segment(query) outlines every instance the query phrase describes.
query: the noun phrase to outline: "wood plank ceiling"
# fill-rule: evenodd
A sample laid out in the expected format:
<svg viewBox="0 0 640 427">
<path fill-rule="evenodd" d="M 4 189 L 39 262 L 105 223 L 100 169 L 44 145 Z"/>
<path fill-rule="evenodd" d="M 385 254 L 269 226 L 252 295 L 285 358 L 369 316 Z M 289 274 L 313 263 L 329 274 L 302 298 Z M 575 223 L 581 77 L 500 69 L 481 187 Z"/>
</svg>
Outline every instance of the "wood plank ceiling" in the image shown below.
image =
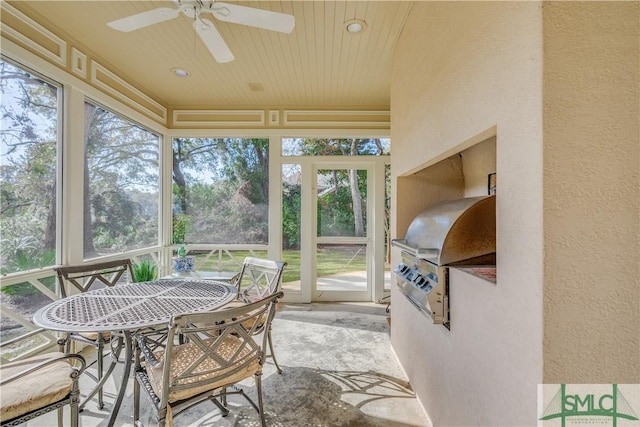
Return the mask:
<svg viewBox="0 0 640 427">
<path fill-rule="evenodd" d="M 393 50 L 411 7 L 410 1 L 227 1 L 238 4 L 295 15 L 296 27 L 290 35 L 215 20 L 216 26 L 236 57 L 235 61 L 220 64 L 215 61 L 195 33 L 189 18 L 181 14 L 178 18 L 128 33 L 119 32 L 107 27 L 107 22 L 160 7 L 174 7 L 171 1 L 10 1 L 12 5 L 60 36 L 84 47 L 89 56 L 96 58 L 122 77 L 165 106 L 175 108 L 271 106 L 317 108 L 388 107 Z M 358 17 L 366 22 L 366 29 L 357 35 L 346 33 L 344 22 Z M 186 78 L 175 77 L 170 70 L 175 67 L 186 69 L 191 74 Z"/>
</svg>

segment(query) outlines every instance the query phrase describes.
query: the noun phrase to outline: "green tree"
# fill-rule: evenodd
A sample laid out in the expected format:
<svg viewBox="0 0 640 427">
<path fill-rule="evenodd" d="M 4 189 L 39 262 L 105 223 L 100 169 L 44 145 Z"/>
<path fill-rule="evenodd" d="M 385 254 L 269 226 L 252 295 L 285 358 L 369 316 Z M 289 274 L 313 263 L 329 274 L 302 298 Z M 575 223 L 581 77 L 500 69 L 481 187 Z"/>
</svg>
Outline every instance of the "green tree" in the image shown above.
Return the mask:
<svg viewBox="0 0 640 427">
<path fill-rule="evenodd" d="M 52 254 L 55 262 L 56 234 L 56 159 L 58 100 L 57 87 L 30 73 L 5 61 L 0 61 L 0 90 L 2 94 L 0 138 L 1 148 L 0 175 L 2 182 L 0 189 L 0 220 L 2 224 L 2 257 L 0 261 L 4 271 L 18 271 L 39 266 L 51 265 Z M 25 259 L 33 260 L 28 267 Z"/>
<path fill-rule="evenodd" d="M 260 243 L 268 241 L 268 138 L 176 138 L 173 142 L 173 184 L 174 243 L 219 243 Z"/>
<path fill-rule="evenodd" d="M 333 218 L 343 217 L 343 221 L 351 221 L 354 226 L 352 232 L 354 236 L 365 236 L 365 230 L 366 212 L 364 208 L 364 202 L 366 198 L 366 186 L 359 182 L 358 174 L 363 174 L 354 169 L 348 171 L 348 176 L 337 170 L 331 172 L 331 180 L 335 186 L 334 193 L 338 194 L 341 186 L 348 185 L 351 195 L 351 203 L 334 204 L 325 204 L 325 208 L 333 206 Z M 367 139 L 351 138 L 330 138 L 326 139 L 310 138 L 305 138 L 300 141 L 300 150 L 302 155 L 335 155 L 346 156 L 369 155 L 380 155 L 387 154 L 380 139 L 372 138 Z M 348 209 L 352 211 L 352 216 L 348 219 L 338 211 Z M 338 197 L 333 202 L 343 199 Z"/>
<path fill-rule="evenodd" d="M 300 184 L 292 184 L 284 182 L 283 187 L 282 214 L 282 224 L 283 244 L 286 249 L 300 249 L 300 228 L 301 188 Z"/>
<path fill-rule="evenodd" d="M 86 101 L 85 106 L 85 161 L 84 198 L 85 202 L 84 219 L 84 255 L 88 257 L 104 252 L 119 251 L 154 243 L 157 239 L 158 173 L 158 157 L 159 145 L 157 136 L 127 119 Z M 142 204 L 132 200 L 135 194 L 139 201 L 146 201 L 145 206 L 154 206 L 153 211 L 147 211 L 142 208 Z M 140 188 L 151 188 L 151 197 L 142 195 Z"/>
<path fill-rule="evenodd" d="M 172 162 L 173 167 L 172 172 L 174 186 L 173 193 L 174 213 L 179 213 L 186 214 L 188 209 L 188 197 L 187 188 L 189 181 L 193 181 L 196 177 L 187 175 L 184 171 L 185 167 L 195 173 L 206 173 L 211 171 L 213 166 L 217 165 L 219 140 L 214 138 L 199 139 L 187 138 L 174 138 L 172 145 L 173 149 Z"/>
</svg>

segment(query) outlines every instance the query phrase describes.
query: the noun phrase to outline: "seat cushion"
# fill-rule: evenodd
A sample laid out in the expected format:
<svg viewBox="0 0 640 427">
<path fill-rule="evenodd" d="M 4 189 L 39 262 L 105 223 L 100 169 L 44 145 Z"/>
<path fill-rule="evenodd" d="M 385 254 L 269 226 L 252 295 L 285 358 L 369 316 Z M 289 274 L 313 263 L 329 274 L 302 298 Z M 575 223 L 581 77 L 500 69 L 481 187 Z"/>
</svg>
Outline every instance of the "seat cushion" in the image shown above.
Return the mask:
<svg viewBox="0 0 640 427">
<path fill-rule="evenodd" d="M 244 295 L 242 300 L 235 300 L 227 304 L 223 307 L 224 309 L 242 307 L 246 305 L 260 300 L 258 296 Z M 254 325 L 257 321 L 256 331 L 259 331 L 262 326 L 266 320 L 267 316 L 266 312 L 261 315 L 257 317 L 254 317 L 242 323 L 246 330 L 250 330 Z M 252 312 L 248 314 L 253 314 Z M 258 309 L 257 311 L 262 309 Z"/>
<path fill-rule="evenodd" d="M 256 358 L 249 362 L 242 362 L 243 358 L 251 355 L 252 349 L 246 345 L 234 359 L 239 361 L 229 366 L 221 369 L 221 364 L 210 358 L 206 358 L 193 373 L 192 377 L 179 380 L 176 385 L 184 385 L 209 380 L 213 380 L 206 384 L 196 385 L 185 389 L 173 390 L 168 397 L 169 402 L 183 400 L 209 390 L 214 390 L 223 386 L 235 383 L 251 376 L 260 371 L 261 367 L 258 359 Z M 172 351 L 170 372 L 172 377 L 181 375 L 190 367 L 191 363 L 201 357 L 203 353 L 194 343 L 190 342 L 185 344 L 173 347 Z M 158 366 L 154 367 L 147 365 L 146 369 L 152 388 L 158 397 L 162 398 L 162 378 L 164 366 L 164 351 L 159 351 L 154 354 L 160 362 Z M 217 355 L 223 360 L 230 360 L 240 347 L 242 341 L 234 336 L 228 336 L 218 348 Z M 230 371 L 240 367 L 239 371 L 227 376 Z M 204 342 L 211 343 L 215 339 L 208 339 Z M 215 372 L 207 372 L 215 369 Z"/>
<path fill-rule="evenodd" d="M 72 380 L 70 376 L 72 372 L 71 366 L 67 360 L 62 360 L 42 368 L 19 379 L 3 385 L 0 400 L 0 420 L 4 422 L 61 400 L 71 392 L 72 386 Z M 23 360 L 4 364 L 0 366 L 0 378 L 4 379 L 30 368 L 40 363 L 56 357 L 64 356 L 63 353 L 55 352 L 31 357 Z"/>
</svg>

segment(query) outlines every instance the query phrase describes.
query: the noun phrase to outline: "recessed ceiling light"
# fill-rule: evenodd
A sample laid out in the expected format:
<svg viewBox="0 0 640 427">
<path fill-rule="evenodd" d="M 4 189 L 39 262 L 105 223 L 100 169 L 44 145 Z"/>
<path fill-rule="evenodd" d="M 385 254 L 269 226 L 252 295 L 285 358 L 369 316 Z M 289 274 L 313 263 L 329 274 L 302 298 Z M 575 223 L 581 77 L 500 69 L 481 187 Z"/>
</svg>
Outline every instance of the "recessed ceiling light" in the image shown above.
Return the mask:
<svg viewBox="0 0 640 427">
<path fill-rule="evenodd" d="M 259 92 L 264 91 L 264 87 L 262 83 L 260 82 L 248 82 L 248 86 L 251 91 L 255 92 Z"/>
<path fill-rule="evenodd" d="M 352 34 L 356 34 L 361 32 L 366 29 L 366 23 L 364 20 L 358 19 L 353 19 L 346 22 L 345 23 L 345 29 L 348 33 Z"/>
<path fill-rule="evenodd" d="M 189 72 L 188 71 L 181 68 L 177 68 L 177 67 L 171 69 L 172 73 L 177 76 L 180 77 L 184 78 L 189 76 Z"/>
</svg>

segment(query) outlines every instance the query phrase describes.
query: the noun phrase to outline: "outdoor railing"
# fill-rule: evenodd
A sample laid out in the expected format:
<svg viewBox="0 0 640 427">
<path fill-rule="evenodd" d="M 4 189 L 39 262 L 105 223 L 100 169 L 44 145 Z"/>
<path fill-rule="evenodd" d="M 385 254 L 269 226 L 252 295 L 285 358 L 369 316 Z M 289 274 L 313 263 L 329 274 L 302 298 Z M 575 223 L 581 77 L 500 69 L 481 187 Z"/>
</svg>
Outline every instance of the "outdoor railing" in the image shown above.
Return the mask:
<svg viewBox="0 0 640 427">
<path fill-rule="evenodd" d="M 0 361 L 5 362 L 23 358 L 53 349 L 58 344 L 56 333 L 38 328 L 31 322 L 32 315 L 40 308 L 60 298 L 53 269 L 55 265 L 25 272 L 18 272 L 0 276 Z M 240 271 L 245 256 L 265 257 L 267 252 L 265 245 L 186 245 L 187 252 L 196 256 L 196 270 L 224 271 L 233 272 Z M 88 263 L 121 259 L 127 256 L 135 264 L 145 260 L 152 260 L 158 267 L 158 276 L 162 277 L 171 273 L 172 265 L 171 259 L 180 245 L 174 245 L 170 247 L 160 247 L 148 248 L 84 260 Z"/>
</svg>

